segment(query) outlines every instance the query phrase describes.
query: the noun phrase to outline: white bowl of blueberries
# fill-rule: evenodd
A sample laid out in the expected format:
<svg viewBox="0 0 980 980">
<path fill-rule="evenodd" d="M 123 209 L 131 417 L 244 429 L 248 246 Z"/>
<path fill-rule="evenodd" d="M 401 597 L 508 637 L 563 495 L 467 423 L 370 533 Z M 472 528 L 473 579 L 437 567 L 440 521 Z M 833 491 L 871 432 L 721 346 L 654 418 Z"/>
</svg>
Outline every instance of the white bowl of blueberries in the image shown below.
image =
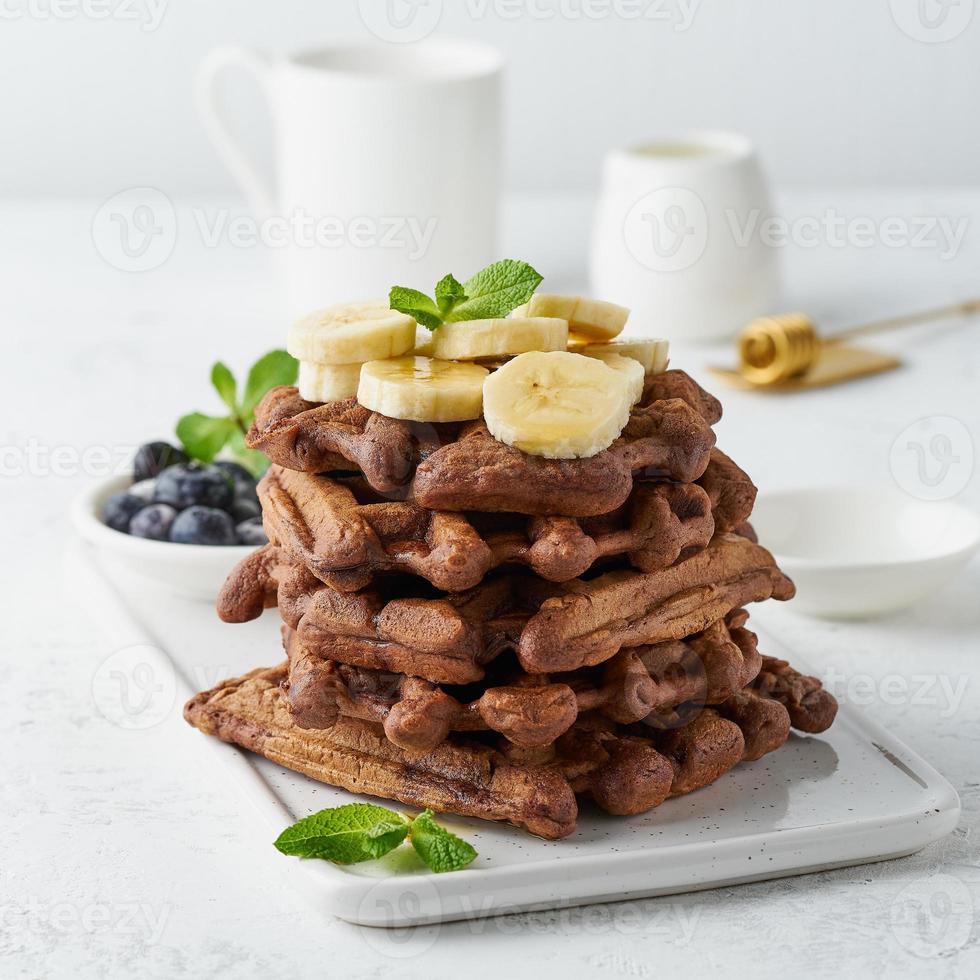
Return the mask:
<svg viewBox="0 0 980 980">
<path fill-rule="evenodd" d="M 186 596 L 214 600 L 229 572 L 240 559 L 266 542 L 254 477 L 240 464 L 225 459 L 205 464 L 189 460 L 183 451 L 165 442 L 150 442 L 139 448 L 135 456 L 132 476 L 115 476 L 88 489 L 74 501 L 72 517 L 76 530 L 87 541 L 129 569 Z"/>
</svg>

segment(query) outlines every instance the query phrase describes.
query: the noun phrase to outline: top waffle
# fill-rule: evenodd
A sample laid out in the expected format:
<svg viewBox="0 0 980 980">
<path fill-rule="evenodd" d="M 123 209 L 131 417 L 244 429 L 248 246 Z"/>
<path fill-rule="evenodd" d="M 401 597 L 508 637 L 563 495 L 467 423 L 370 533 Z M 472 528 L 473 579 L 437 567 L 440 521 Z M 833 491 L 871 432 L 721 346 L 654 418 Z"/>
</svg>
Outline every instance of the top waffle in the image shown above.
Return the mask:
<svg viewBox="0 0 980 980">
<path fill-rule="evenodd" d="M 631 492 L 635 473 L 687 483 L 703 475 L 715 440 L 710 426 L 722 416 L 719 403 L 682 371 L 669 371 L 648 377 L 643 393 L 620 436 L 609 448 L 590 458 L 559 460 L 529 455 L 495 440 L 481 421 L 461 424 L 429 425 L 393 419 L 365 409 L 354 400 L 319 405 L 302 400 L 294 388 L 274 388 L 259 406 L 246 442 L 284 468 L 309 472 L 360 470 L 372 489 L 402 499 L 411 496 L 420 506 L 436 510 L 512 512 L 533 515 L 588 517 L 609 513 L 624 504 Z"/>
</svg>

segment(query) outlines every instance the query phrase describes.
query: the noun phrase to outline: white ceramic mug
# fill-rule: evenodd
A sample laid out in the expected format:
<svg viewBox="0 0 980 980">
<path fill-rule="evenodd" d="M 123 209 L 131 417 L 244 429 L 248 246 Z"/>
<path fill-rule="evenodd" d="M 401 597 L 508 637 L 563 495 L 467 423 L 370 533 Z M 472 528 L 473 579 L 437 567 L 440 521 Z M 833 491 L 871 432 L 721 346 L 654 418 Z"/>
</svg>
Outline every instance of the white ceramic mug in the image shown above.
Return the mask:
<svg viewBox="0 0 980 980">
<path fill-rule="evenodd" d="M 679 340 L 703 340 L 730 336 L 755 316 L 771 312 L 779 296 L 778 256 L 759 233 L 772 213 L 767 187 L 755 150 L 744 136 L 710 131 L 611 152 L 605 160 L 592 240 L 591 271 L 593 295 L 631 307 L 630 328 Z"/>
<path fill-rule="evenodd" d="M 203 63 L 198 80 L 199 109 L 217 149 L 248 198 L 267 243 L 278 246 L 291 310 L 296 315 L 333 302 L 384 296 L 391 285 L 408 285 L 428 291 L 448 271 L 464 279 L 496 258 L 499 162 L 501 154 L 501 57 L 494 48 L 475 42 L 432 39 L 409 46 L 345 42 L 294 55 L 268 55 L 235 47 L 215 49 Z M 231 67 L 244 68 L 257 79 L 269 103 L 274 133 L 275 186 L 269 186 L 229 133 L 216 91 L 217 77 Z"/>
</svg>

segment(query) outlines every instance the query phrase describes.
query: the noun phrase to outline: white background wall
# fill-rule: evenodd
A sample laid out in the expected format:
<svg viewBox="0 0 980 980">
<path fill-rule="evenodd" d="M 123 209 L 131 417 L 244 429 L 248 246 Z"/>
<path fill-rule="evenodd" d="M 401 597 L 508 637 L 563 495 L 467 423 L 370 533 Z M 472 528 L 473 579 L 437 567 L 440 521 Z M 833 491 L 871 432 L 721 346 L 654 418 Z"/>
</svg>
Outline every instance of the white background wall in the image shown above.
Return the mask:
<svg viewBox="0 0 980 980">
<path fill-rule="evenodd" d="M 974 0 L 923 0 L 925 15 L 942 21 L 938 29 L 918 20 L 919 0 L 416 0 L 416 24 L 437 22 L 436 33 L 482 38 L 504 48 L 509 58 L 507 147 L 508 184 L 520 190 L 591 188 L 605 148 L 665 131 L 708 126 L 741 129 L 759 141 L 773 178 L 779 183 L 904 184 L 964 185 L 980 183 L 980 15 L 974 16 Z M 191 77 L 207 49 L 226 40 L 272 48 L 308 47 L 333 36 L 371 37 L 365 21 L 382 22 L 386 3 L 404 14 L 406 0 L 0 0 L 0 196 L 107 195 L 136 184 L 157 186 L 174 195 L 228 193 L 233 187 L 207 142 L 193 106 Z M 245 86 L 235 92 L 243 124 L 261 138 L 264 120 Z"/>
</svg>

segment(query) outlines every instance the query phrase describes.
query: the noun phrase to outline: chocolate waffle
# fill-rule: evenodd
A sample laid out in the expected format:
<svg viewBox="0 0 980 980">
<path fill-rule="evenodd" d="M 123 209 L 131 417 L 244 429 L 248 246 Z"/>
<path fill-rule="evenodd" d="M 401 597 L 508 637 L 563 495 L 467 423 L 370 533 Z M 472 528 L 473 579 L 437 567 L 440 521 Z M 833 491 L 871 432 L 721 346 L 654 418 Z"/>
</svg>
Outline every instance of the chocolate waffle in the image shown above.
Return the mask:
<svg viewBox="0 0 980 980">
<path fill-rule="evenodd" d="M 684 728 L 662 731 L 623 727 L 593 715 L 583 719 L 550 746 L 526 749 L 504 741 L 502 749 L 481 740 L 455 736 L 425 754 L 407 752 L 384 737 L 379 726 L 369 721 L 341 716 L 329 729 L 300 729 L 291 717 L 280 687 L 286 679 L 285 664 L 226 681 L 193 697 L 184 708 L 185 719 L 204 732 L 256 752 L 278 764 L 349 791 L 398 800 L 408 805 L 509 822 L 550 840 L 573 833 L 577 816 L 576 793 L 589 794 L 607 812 L 623 815 L 638 813 L 659 805 L 667 796 L 684 794 L 710 784 L 742 760 L 774 750 L 785 740 L 787 728 L 774 720 L 787 714 L 785 707 L 758 694 L 751 695 L 744 708 L 728 718 L 708 707 Z"/>
<path fill-rule="evenodd" d="M 744 628 L 747 612 L 738 609 L 700 634 L 686 639 L 620 652 L 600 668 L 555 675 L 527 675 L 513 668 L 478 691 L 444 688 L 422 678 L 352 666 L 328 660 L 311 651 L 294 632 L 284 626 L 284 641 L 290 669 L 283 689 L 295 722 L 302 728 L 330 728 L 341 715 L 382 724 L 387 739 L 406 750 L 429 751 L 454 732 L 495 731 L 514 744 L 525 747 L 548 745 L 568 731 L 580 717 L 590 711 L 619 724 L 637 722 L 685 704 L 719 704 L 741 690 L 755 678 L 763 661 L 757 651 L 755 634 Z"/>
<path fill-rule="evenodd" d="M 397 579 L 358 593 L 342 593 L 325 585 L 272 544 L 248 557 L 233 570 L 218 599 L 219 616 L 229 623 L 255 618 L 265 606 L 277 602 L 283 619 L 309 649 L 328 660 L 420 677 L 438 684 L 466 684 L 483 679 L 486 665 L 507 648 L 516 649 L 523 670 L 533 674 L 565 672 L 606 662 L 623 648 L 635 648 L 693 636 L 748 602 L 791 597 L 794 589 L 765 549 L 737 534 L 717 535 L 704 550 L 664 570 L 646 573 L 621 568 L 590 579 L 554 584 L 524 573 L 501 574 L 464 593 L 428 595 L 410 592 L 424 583 Z"/>
<path fill-rule="evenodd" d="M 750 687 L 761 696 L 778 701 L 787 709 L 794 728 L 810 733 L 819 733 L 830 727 L 836 716 L 838 706 L 835 698 L 824 689 L 817 678 L 798 673 L 786 661 L 770 657 L 763 657 L 760 671 Z"/>
<path fill-rule="evenodd" d="M 778 568 L 769 552 L 743 536 L 726 533 L 715 537 L 706 549 L 666 569 L 650 574 L 618 569 L 590 580 L 579 579 L 561 586 L 561 593 L 545 600 L 523 628 L 517 647 L 521 663 L 528 674 L 572 670 L 606 661 L 620 650 L 696 634 L 744 603 L 771 598 L 787 600 L 796 592 L 792 583 Z"/>
<path fill-rule="evenodd" d="M 266 532 L 296 561 L 302 563 L 322 581 L 340 591 L 356 591 L 369 585 L 377 572 L 404 571 L 421 576 L 439 589 L 456 592 L 475 587 L 491 569 L 508 564 L 522 564 L 546 580 L 560 582 L 579 577 L 600 559 L 625 553 L 633 567 L 651 572 L 674 563 L 683 554 L 705 547 L 716 531 L 731 531 L 749 517 L 756 491 L 748 477 L 721 452 L 713 449 L 708 466 L 697 485 L 638 481 L 627 503 L 611 513 L 594 518 L 536 517 L 429 510 L 412 501 L 391 501 L 373 491 L 363 477 L 314 475 L 272 466 L 259 485 Z"/>
<path fill-rule="evenodd" d="M 506 821 L 547 839 L 563 838 L 575 829 L 577 807 L 574 793 L 561 772 L 551 767 L 512 765 L 490 746 L 447 742 L 421 758 L 411 757 L 384 737 L 377 725 L 356 719 L 342 718 L 328 730 L 304 730 L 295 726 L 279 687 L 286 676 L 285 664 L 276 668 L 256 670 L 242 677 L 229 680 L 190 699 L 183 712 L 187 721 L 204 732 L 255 752 L 280 765 L 348 791 L 397 800 L 411 806 Z"/>
<path fill-rule="evenodd" d="M 359 470 L 374 491 L 412 497 L 418 505 L 435 510 L 496 512 L 587 517 L 608 513 L 623 505 L 631 493 L 635 473 L 687 483 L 698 479 L 707 467 L 715 436 L 709 427 L 721 417 L 720 404 L 682 371 L 671 371 L 651 376 L 620 437 L 607 449 L 588 459 L 555 460 L 529 455 L 495 440 L 482 421 L 460 424 L 422 424 L 388 418 L 360 406 L 355 399 L 320 405 L 302 400 L 295 388 L 273 388 L 258 407 L 246 442 L 283 468 L 312 473 Z"/>
</svg>

